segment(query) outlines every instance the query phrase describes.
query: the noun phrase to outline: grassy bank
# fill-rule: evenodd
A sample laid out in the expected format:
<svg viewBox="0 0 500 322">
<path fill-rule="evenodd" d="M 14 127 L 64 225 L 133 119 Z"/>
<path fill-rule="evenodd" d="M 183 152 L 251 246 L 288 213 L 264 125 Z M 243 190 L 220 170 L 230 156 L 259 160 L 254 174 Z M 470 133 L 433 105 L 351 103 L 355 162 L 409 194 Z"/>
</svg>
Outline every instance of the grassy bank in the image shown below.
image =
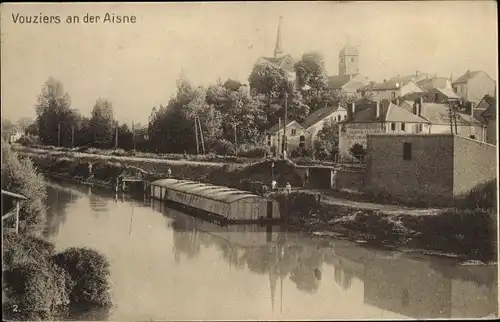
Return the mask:
<svg viewBox="0 0 500 322">
<path fill-rule="evenodd" d="M 451 254 L 470 259 L 492 260 L 496 253 L 496 182 L 491 182 L 480 186 L 456 201 L 455 207 L 444 209 L 434 214 L 390 213 L 378 210 L 358 209 L 351 207 L 316 203 L 316 196 L 304 193 L 295 193 L 287 198 L 281 194 L 271 195 L 281 202 L 283 213 L 287 212 L 289 224 L 302 230 L 330 235 L 340 235 L 353 240 L 361 240 L 372 245 L 424 250 Z M 61 156 L 41 154 L 32 154 L 35 164 L 45 172 L 56 173 L 73 178 L 85 178 L 88 174 L 88 161 L 92 162 L 96 181 L 111 184 L 120 173 L 132 175 L 138 171 L 146 171 L 150 180 L 164 178 L 169 167 L 174 177 L 222 185 L 226 185 L 245 190 L 250 190 L 247 180 L 257 180 L 268 183 L 271 179 L 271 160 L 257 165 L 197 163 L 187 162 L 183 163 L 157 162 L 123 159 L 119 161 L 86 156 Z M 300 184 L 300 177 L 295 173 L 288 171 L 285 162 L 275 162 L 275 178 L 282 182 L 288 181 L 294 184 Z M 359 196 L 359 201 L 382 202 L 377 196 Z"/>
<path fill-rule="evenodd" d="M 2 189 L 26 196 L 27 200 L 22 202 L 20 214 L 20 229 L 18 234 L 11 231 L 12 223 L 10 219 L 2 222 L 3 239 L 2 298 L 3 317 L 10 320 L 45 320 L 78 319 L 93 311 L 103 312 L 102 319 L 111 305 L 108 280 L 109 272 L 108 262 L 105 257 L 96 251 L 85 248 L 71 248 L 56 254 L 53 244 L 39 237 L 35 227 L 42 225 L 46 222 L 44 201 L 46 194 L 43 178 L 38 174 L 31 160 L 19 157 L 6 142 L 2 142 Z M 2 198 L 2 215 L 11 210 L 12 203 L 7 198 Z"/>
<path fill-rule="evenodd" d="M 287 219 L 290 225 L 313 232 L 326 235 L 339 235 L 354 241 L 362 241 L 375 246 L 397 247 L 402 249 L 426 251 L 457 256 L 464 259 L 472 260 L 491 261 L 496 260 L 497 238 L 497 215 L 496 208 L 481 208 L 471 209 L 457 207 L 444 210 L 438 213 L 418 216 L 406 214 L 390 214 L 372 210 L 361 210 L 334 205 L 318 204 L 315 195 L 304 193 L 294 193 L 288 196 L 276 193 L 273 197 L 280 201 L 281 211 L 287 214 Z"/>
</svg>

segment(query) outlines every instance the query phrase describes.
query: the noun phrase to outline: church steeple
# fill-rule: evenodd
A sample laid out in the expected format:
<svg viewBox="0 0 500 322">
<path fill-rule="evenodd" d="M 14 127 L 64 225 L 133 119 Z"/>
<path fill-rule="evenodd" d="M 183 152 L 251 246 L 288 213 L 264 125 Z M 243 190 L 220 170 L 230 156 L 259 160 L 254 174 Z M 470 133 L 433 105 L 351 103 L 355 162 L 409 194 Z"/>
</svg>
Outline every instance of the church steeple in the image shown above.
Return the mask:
<svg viewBox="0 0 500 322">
<path fill-rule="evenodd" d="M 283 54 L 282 46 L 282 42 L 281 29 L 282 21 L 283 17 L 281 16 L 280 15 L 278 27 L 277 34 L 276 44 L 274 52 L 274 57 L 276 58 L 282 54 Z"/>
</svg>

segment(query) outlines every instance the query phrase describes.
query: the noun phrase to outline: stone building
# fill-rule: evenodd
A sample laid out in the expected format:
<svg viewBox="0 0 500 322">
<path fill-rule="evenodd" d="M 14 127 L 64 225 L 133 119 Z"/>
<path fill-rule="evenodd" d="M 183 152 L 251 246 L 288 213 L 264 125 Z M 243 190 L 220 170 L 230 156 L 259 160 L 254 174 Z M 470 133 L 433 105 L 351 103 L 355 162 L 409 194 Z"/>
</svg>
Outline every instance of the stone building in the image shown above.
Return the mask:
<svg viewBox="0 0 500 322">
<path fill-rule="evenodd" d="M 496 82 L 487 74 L 483 71 L 472 71 L 468 70 L 466 73 L 451 83 L 454 92 L 461 98 L 466 101 L 471 102 L 475 104 L 479 103 L 485 95 L 495 96 L 496 92 Z"/>
<path fill-rule="evenodd" d="M 424 131 L 429 122 L 421 117 L 404 108 L 392 103 L 388 101 L 381 101 L 373 104 L 364 110 L 357 112 L 355 102 L 347 109 L 347 119 L 340 122 L 339 137 L 339 152 L 342 158 L 350 158 L 350 148 L 355 144 L 360 144 L 365 147 L 367 143 L 366 139 L 368 134 L 401 133 L 419 133 Z"/>
<path fill-rule="evenodd" d="M 449 205 L 455 198 L 467 193 L 478 185 L 496 179 L 496 147 L 492 145 L 453 134 L 401 134 L 385 135 L 369 135 L 367 139 L 367 160 L 365 184 L 367 192 L 388 195 L 397 200 L 408 202 L 413 202 L 425 200 L 436 204 Z"/>
</svg>

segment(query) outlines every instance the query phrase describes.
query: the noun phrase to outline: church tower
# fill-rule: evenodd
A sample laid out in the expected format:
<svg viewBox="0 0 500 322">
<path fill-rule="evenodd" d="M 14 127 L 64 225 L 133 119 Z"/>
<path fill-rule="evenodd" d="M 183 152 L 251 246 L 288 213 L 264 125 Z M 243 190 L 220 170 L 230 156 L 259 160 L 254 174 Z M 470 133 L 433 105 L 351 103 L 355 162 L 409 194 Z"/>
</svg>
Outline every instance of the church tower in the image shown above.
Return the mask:
<svg viewBox="0 0 500 322">
<path fill-rule="evenodd" d="M 281 24 L 282 26 L 282 16 L 280 16 L 279 21 L 277 33 L 276 44 L 274 52 L 274 58 L 278 58 L 284 54 L 282 47 Z"/>
<path fill-rule="evenodd" d="M 350 45 L 346 45 L 339 53 L 339 75 L 343 76 L 359 74 L 359 53 L 356 47 Z"/>
</svg>

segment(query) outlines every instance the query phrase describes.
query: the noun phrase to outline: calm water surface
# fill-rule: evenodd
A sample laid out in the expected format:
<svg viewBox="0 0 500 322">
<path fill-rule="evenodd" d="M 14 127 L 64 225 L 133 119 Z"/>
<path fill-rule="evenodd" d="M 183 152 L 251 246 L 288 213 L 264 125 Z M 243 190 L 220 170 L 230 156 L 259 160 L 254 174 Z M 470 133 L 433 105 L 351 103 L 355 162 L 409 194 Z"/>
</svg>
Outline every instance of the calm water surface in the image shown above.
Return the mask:
<svg viewBox="0 0 500 322">
<path fill-rule="evenodd" d="M 58 250 L 74 246 L 84 246 L 96 249 L 106 255 L 111 264 L 111 281 L 115 307 L 105 318 L 118 321 L 160 320 L 243 319 L 278 320 L 303 319 L 467 318 L 491 317 L 497 315 L 497 266 L 465 266 L 451 260 L 370 249 L 345 241 L 324 240 L 274 227 L 236 226 L 223 228 L 170 209 L 159 202 L 147 200 L 139 201 L 79 186 L 48 182 L 49 223 L 45 235 L 54 241 Z"/>
</svg>

